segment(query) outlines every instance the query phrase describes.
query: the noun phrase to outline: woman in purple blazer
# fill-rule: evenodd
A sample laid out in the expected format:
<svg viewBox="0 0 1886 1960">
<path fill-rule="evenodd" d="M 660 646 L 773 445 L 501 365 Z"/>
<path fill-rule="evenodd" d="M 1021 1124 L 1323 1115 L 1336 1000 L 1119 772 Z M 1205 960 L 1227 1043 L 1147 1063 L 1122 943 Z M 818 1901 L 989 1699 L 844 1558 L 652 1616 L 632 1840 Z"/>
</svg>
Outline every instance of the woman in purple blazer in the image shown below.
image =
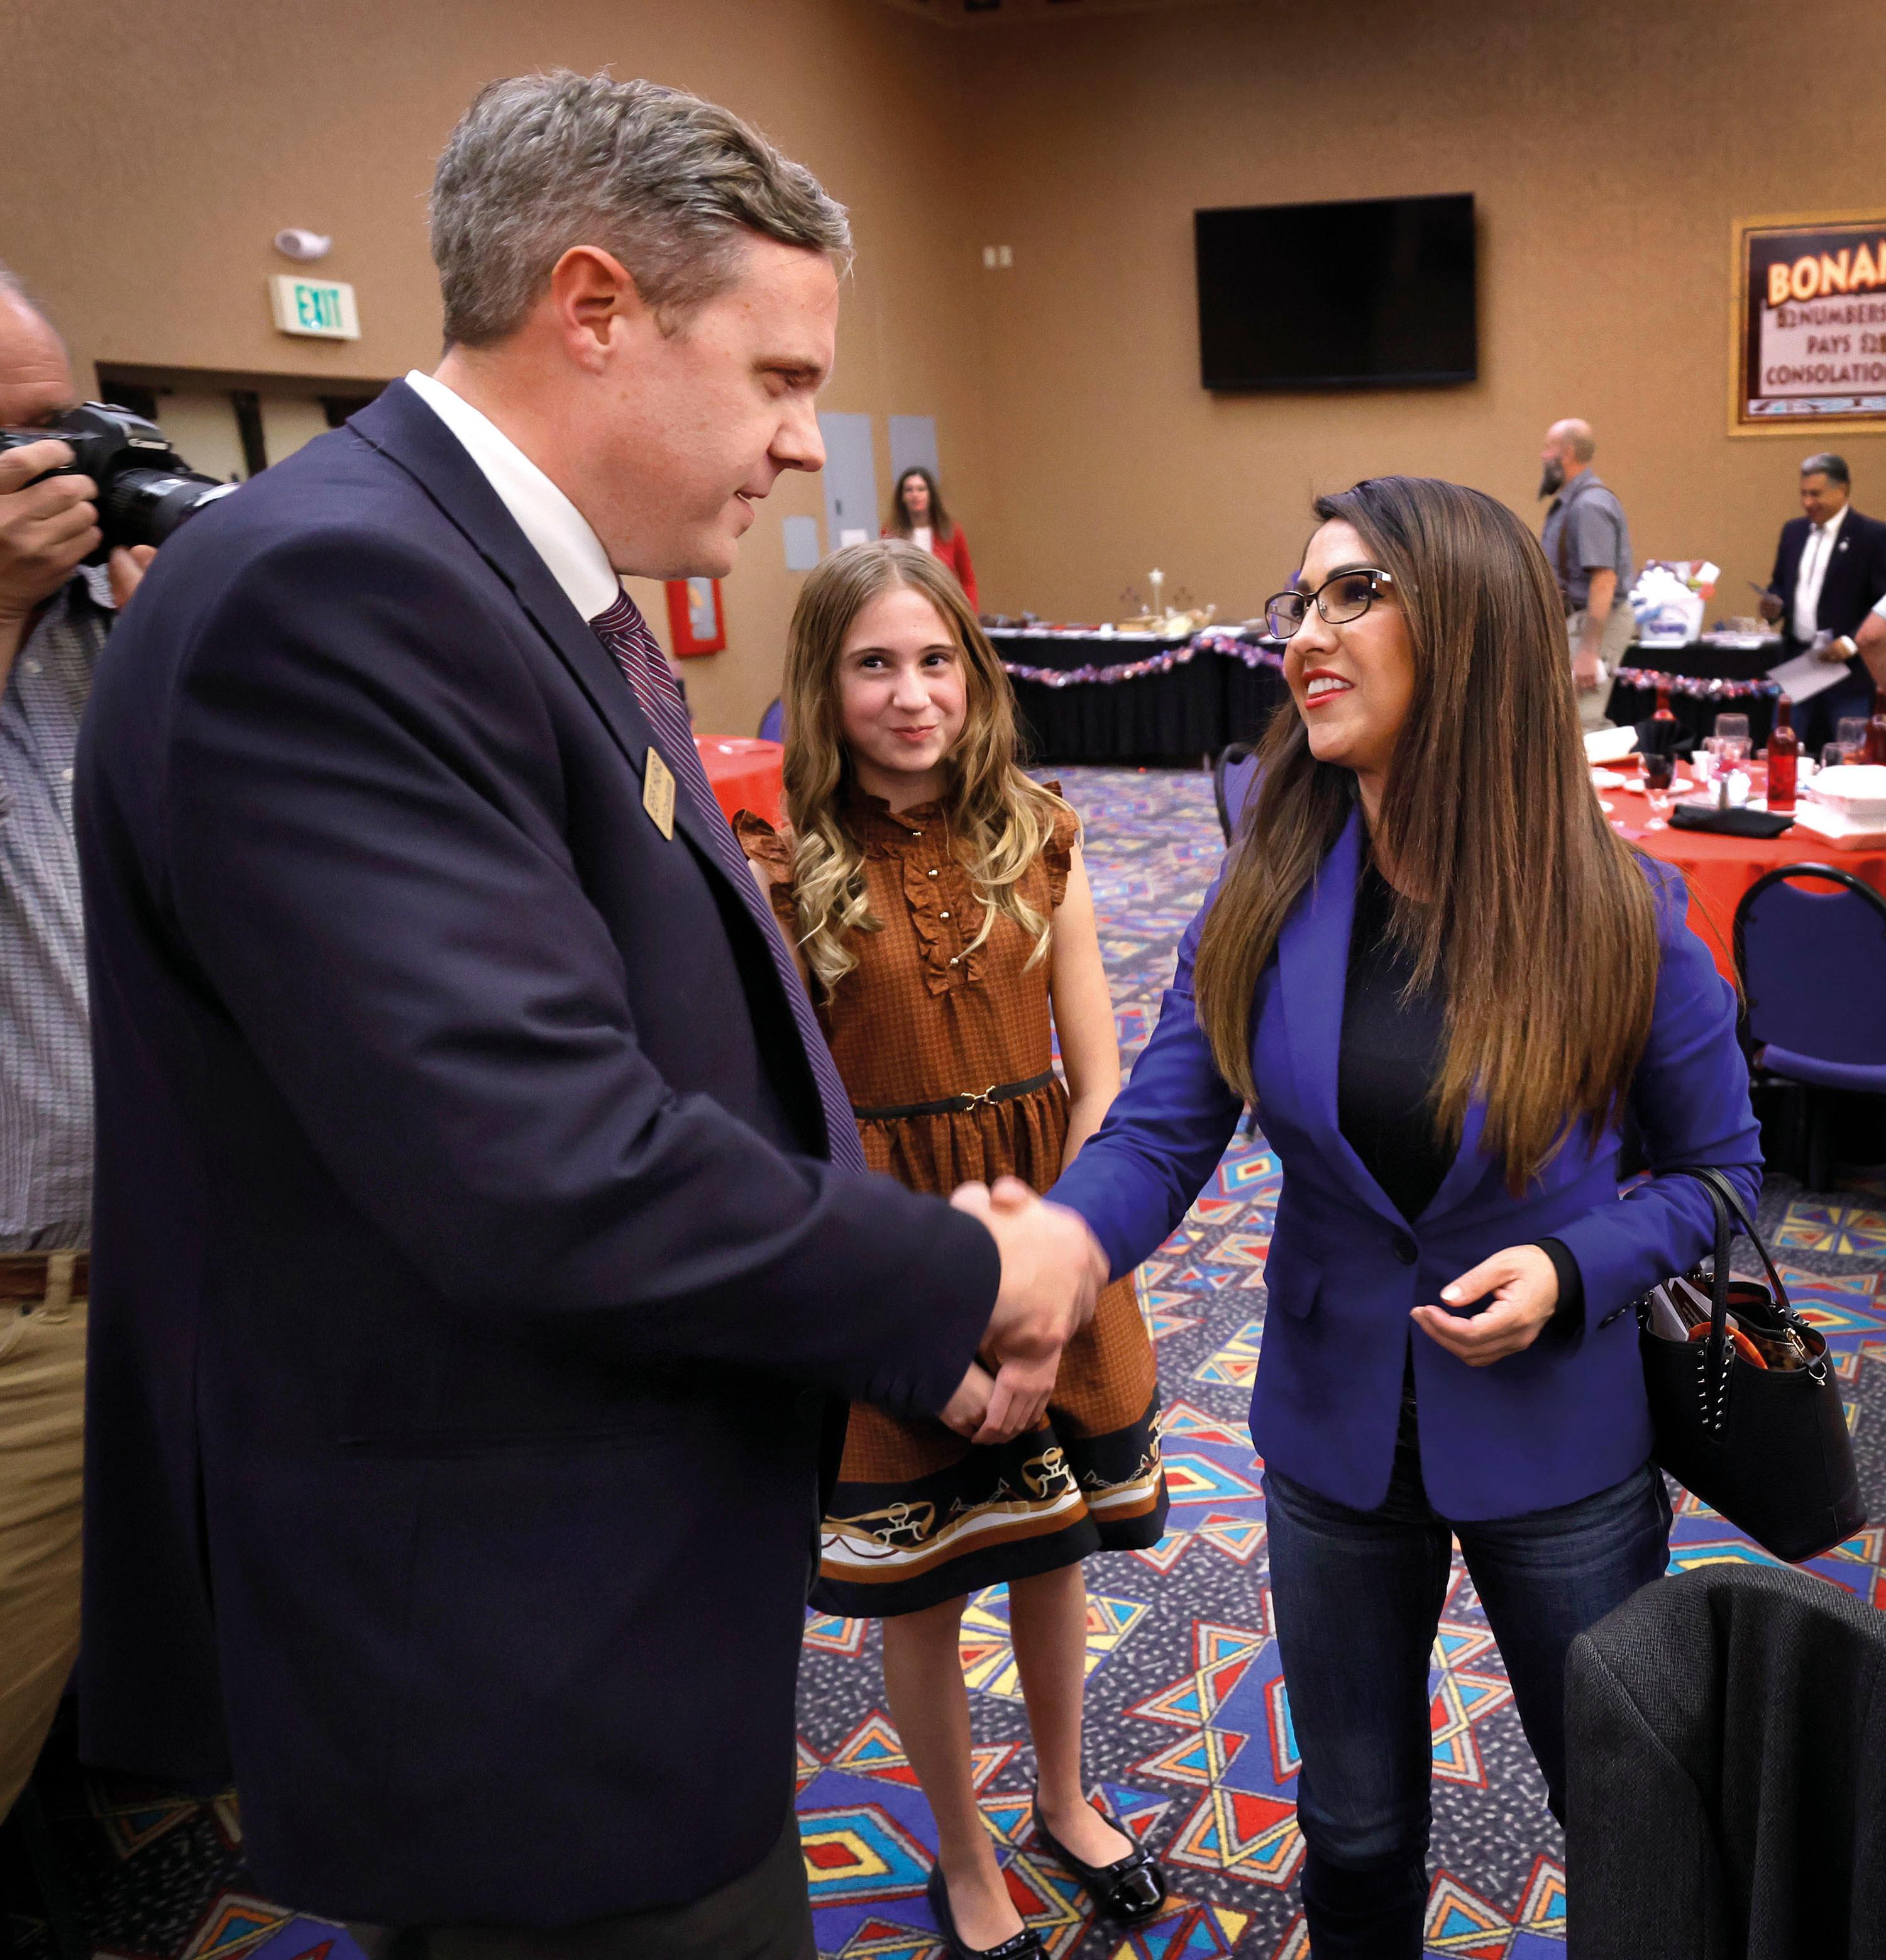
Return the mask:
<svg viewBox="0 0 1886 1960">
<path fill-rule="evenodd" d="M 1493 499 L 1441 481 L 1388 477 L 1321 500 L 1302 573 L 1270 606 L 1295 707 L 1273 720 L 1238 839 L 1183 943 L 1158 1027 L 1110 1115 L 1051 1194 L 1086 1218 L 1118 1274 L 1145 1259 L 1182 1220 L 1252 1102 L 1285 1174 L 1265 1274 L 1269 1308 L 1250 1421 L 1264 1475 L 1276 1624 L 1300 1755 L 1304 1900 L 1316 1960 L 1420 1955 L 1429 1820 L 1428 1664 L 1456 1534 L 1500 1647 L 1555 1812 L 1563 1787 L 1563 1658 L 1573 1636 L 1665 1570 L 1670 1511 L 1652 1444 L 1630 1302 L 1710 1244 L 1710 1208 L 1694 1179 L 1660 1174 L 1620 1198 L 1616 1172 L 1623 1112 L 1634 1112 L 1656 1170 L 1716 1164 L 1754 1205 L 1760 1168 L 1732 992 L 1687 924 L 1681 880 L 1617 838 L 1589 786 L 1552 574 L 1531 535 Z"/>
</svg>

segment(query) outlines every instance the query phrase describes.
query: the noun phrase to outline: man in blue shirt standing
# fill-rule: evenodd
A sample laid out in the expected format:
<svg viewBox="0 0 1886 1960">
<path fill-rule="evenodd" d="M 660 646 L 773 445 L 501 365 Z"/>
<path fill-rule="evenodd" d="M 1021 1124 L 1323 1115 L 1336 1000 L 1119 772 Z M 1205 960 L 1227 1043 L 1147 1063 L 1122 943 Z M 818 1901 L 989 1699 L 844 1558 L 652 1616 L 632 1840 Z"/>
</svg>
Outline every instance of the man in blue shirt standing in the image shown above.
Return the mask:
<svg viewBox="0 0 1886 1960">
<path fill-rule="evenodd" d="M 110 568 L 83 565 L 100 542 L 93 482 L 82 476 L 46 476 L 73 460 L 67 445 L 49 439 L 0 453 L 0 1024 L 7 1032 L 0 1048 L 0 1816 L 29 1776 L 78 1651 L 79 1619 L 81 1466 L 93 1136 L 92 1087 L 80 884 L 72 830 L 73 756 L 95 661 L 120 603 L 151 554 L 114 552 Z M 0 428 L 35 428 L 53 424 L 75 399 L 69 365 L 59 336 L 0 266 Z"/>
<path fill-rule="evenodd" d="M 1596 445 L 1589 423 L 1570 418 L 1553 424 L 1543 447 L 1540 496 L 1552 498 L 1541 540 L 1560 590 L 1567 618 L 1573 670 L 1582 724 L 1587 730 L 1611 726 L 1605 712 L 1610 679 L 1634 635 L 1634 616 L 1627 600 L 1635 571 L 1627 520 L 1618 500 L 1592 467 Z"/>
</svg>

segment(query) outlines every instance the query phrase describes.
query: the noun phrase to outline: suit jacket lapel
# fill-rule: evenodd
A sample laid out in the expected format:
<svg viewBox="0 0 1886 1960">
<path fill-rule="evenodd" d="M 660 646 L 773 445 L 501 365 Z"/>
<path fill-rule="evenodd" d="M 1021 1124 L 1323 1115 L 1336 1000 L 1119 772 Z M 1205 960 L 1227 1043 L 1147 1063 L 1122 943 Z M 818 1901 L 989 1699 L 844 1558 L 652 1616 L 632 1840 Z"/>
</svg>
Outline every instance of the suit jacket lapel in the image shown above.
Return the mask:
<svg viewBox="0 0 1886 1960">
<path fill-rule="evenodd" d="M 1279 935 L 1277 957 L 1289 1058 L 1308 1116 L 1324 1144 L 1324 1153 L 1334 1167 L 1347 1174 L 1363 1199 L 1384 1218 L 1400 1227 L 1407 1223 L 1339 1129 L 1337 1089 L 1345 985 L 1360 855 L 1362 819 L 1360 810 L 1352 812 L 1348 823 L 1286 920 Z"/>
<path fill-rule="evenodd" d="M 1477 1098 L 1470 1101 L 1464 1119 L 1462 1139 L 1456 1155 L 1433 1198 L 1421 1213 L 1419 1223 L 1437 1218 L 1454 1207 L 1478 1185 L 1487 1166 L 1479 1150 L 1486 1115 L 1484 1104 Z"/>
<path fill-rule="evenodd" d="M 401 466 L 512 590 L 517 601 L 570 670 L 640 778 L 654 737 L 614 657 L 578 613 L 484 476 L 450 430 L 403 382 L 394 382 L 370 407 L 349 419 L 348 428 Z M 708 875 L 727 881 L 704 825 L 719 813 L 699 810 L 692 794 L 676 797 L 675 822 L 689 837 Z"/>
</svg>

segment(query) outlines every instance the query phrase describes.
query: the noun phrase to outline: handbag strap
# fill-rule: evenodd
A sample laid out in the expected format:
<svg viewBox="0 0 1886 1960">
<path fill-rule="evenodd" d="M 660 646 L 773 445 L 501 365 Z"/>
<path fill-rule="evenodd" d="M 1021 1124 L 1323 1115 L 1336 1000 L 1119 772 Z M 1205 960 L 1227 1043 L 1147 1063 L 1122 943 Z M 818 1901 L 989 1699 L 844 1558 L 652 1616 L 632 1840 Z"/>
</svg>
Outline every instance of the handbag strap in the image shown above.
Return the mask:
<svg viewBox="0 0 1886 1960">
<path fill-rule="evenodd" d="M 1784 1324 L 1799 1335 L 1807 1336 L 1813 1332 L 1793 1309 L 1778 1270 L 1734 1185 L 1717 1166 L 1672 1166 L 1672 1172 L 1694 1177 L 1702 1185 L 1710 1201 L 1715 1222 L 1711 1327 L 1706 1370 L 1706 1398 L 1715 1405 L 1707 1411 L 1713 1427 L 1720 1430 L 1725 1418 L 1727 1391 L 1735 1353 L 1728 1340 L 1727 1318 L 1730 1281 L 1729 1246 L 1732 1221 L 1738 1222 L 1760 1257 L 1771 1286 L 1775 1306 Z M 1819 1383 L 1827 1378 L 1824 1356 L 1809 1361 L 1805 1371 Z"/>
<path fill-rule="evenodd" d="M 1760 1258 L 1773 1293 L 1776 1306 L 1785 1321 L 1799 1333 L 1810 1331 L 1791 1306 L 1786 1287 L 1769 1252 L 1733 1184 L 1719 1168 L 1713 1166 L 1683 1166 L 1684 1174 L 1693 1176 L 1719 1195 Z"/>
</svg>

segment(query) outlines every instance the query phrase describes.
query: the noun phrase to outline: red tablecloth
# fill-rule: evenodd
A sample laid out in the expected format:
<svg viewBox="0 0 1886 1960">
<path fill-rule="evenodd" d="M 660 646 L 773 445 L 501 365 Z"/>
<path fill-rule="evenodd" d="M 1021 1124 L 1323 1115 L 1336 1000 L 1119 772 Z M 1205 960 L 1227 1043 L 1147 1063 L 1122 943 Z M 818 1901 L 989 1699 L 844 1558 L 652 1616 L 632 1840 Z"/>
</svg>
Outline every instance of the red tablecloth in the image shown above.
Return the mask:
<svg viewBox="0 0 1886 1960">
<path fill-rule="evenodd" d="M 783 747 L 780 743 L 759 738 L 697 734 L 696 746 L 710 784 L 721 807 L 730 820 L 743 808 L 749 809 L 777 826 L 784 822 Z"/>
<path fill-rule="evenodd" d="M 1721 972 L 1733 980 L 1732 924 L 1735 908 L 1742 894 L 1764 873 L 1781 864 L 1813 861 L 1845 870 L 1886 895 L 1886 851 L 1841 849 L 1799 826 L 1773 839 L 1748 838 L 1673 828 L 1646 829 L 1651 815 L 1646 796 L 1632 789 L 1607 789 L 1600 793 L 1616 827 L 1645 851 L 1682 870 L 1690 886 L 1689 923 L 1709 946 Z M 1675 787 L 1679 792 L 1688 786 L 1681 776 Z"/>
</svg>

